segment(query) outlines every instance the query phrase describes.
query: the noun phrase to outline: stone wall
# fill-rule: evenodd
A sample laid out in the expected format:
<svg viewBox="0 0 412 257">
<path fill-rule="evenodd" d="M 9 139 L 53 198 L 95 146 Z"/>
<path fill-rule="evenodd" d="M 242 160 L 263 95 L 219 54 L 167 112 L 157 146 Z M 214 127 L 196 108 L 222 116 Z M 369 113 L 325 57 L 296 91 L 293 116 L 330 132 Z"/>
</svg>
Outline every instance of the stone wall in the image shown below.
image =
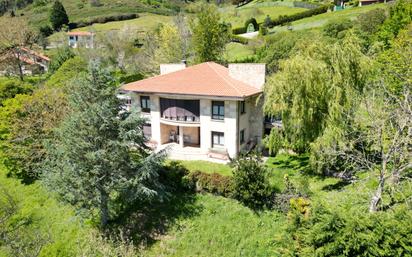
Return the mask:
<svg viewBox="0 0 412 257">
<path fill-rule="evenodd" d="M 177 71 L 182 70 L 186 68 L 186 64 L 182 63 L 177 63 L 175 64 L 160 64 L 160 74 L 162 75 Z"/>
<path fill-rule="evenodd" d="M 262 89 L 265 82 L 265 64 L 243 63 L 239 64 L 229 64 L 228 68 L 229 70 L 229 75 L 233 78 L 237 80 L 241 81 L 255 87 L 259 89 Z"/>
</svg>

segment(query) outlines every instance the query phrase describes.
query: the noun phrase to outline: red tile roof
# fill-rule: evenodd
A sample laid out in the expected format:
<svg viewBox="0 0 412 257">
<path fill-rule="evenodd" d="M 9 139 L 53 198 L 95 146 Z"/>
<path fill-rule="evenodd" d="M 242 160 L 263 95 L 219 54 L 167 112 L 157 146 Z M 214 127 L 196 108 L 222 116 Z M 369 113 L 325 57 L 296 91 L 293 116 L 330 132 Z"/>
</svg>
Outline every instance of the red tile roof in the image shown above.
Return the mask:
<svg viewBox="0 0 412 257">
<path fill-rule="evenodd" d="M 126 84 L 122 88 L 123 90 L 144 93 L 180 94 L 185 95 L 213 96 L 242 98 L 258 94 L 263 91 L 250 85 L 230 77 L 228 68 L 213 62 L 207 62 L 201 64 L 195 65 L 182 70 L 177 71 L 162 75 L 155 76 L 150 78 Z"/>
<path fill-rule="evenodd" d="M 93 35 L 93 33 L 85 31 L 75 31 L 71 32 L 68 32 L 67 35 L 72 36 L 89 36 Z"/>
<path fill-rule="evenodd" d="M 30 49 L 22 47 L 21 50 L 29 54 L 40 58 L 46 61 L 50 61 L 50 58 L 40 53 L 38 53 Z"/>
</svg>

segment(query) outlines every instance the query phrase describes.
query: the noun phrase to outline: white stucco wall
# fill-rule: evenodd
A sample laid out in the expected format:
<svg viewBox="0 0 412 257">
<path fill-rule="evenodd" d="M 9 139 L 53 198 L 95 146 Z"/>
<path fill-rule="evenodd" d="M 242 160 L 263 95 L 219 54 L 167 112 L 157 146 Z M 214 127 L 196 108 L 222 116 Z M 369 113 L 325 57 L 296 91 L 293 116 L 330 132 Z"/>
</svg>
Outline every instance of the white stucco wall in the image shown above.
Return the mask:
<svg viewBox="0 0 412 257">
<path fill-rule="evenodd" d="M 223 121 L 217 120 L 213 120 L 211 116 L 212 102 L 214 100 L 208 99 L 201 99 L 200 102 L 200 119 L 201 147 L 203 150 L 207 150 L 212 147 L 212 140 L 211 136 L 212 132 L 223 132 L 225 140 L 225 147 L 228 153 L 231 157 L 235 156 L 237 152 L 237 101 L 225 100 L 225 117 Z M 220 101 L 217 98 L 216 101 Z"/>
<path fill-rule="evenodd" d="M 151 119 L 152 137 L 152 141 L 156 141 L 159 145 L 161 141 L 160 121 L 160 106 L 159 97 L 155 95 L 151 95 L 150 98 L 151 109 L 150 113 Z"/>
<path fill-rule="evenodd" d="M 195 99 L 199 100 L 200 108 L 200 148 L 206 152 L 212 147 L 212 140 L 211 136 L 213 131 L 218 132 L 224 132 L 225 142 L 224 147 L 227 151 L 230 157 L 235 157 L 240 150 L 246 145 L 244 144 L 240 145 L 240 131 L 245 128 L 245 143 L 256 137 L 261 137 L 263 133 L 263 116 L 261 107 L 256 105 L 256 97 L 246 99 L 245 104 L 246 114 L 240 114 L 239 105 L 239 101 L 235 100 L 224 100 L 225 106 L 225 116 L 224 120 L 213 120 L 211 116 L 212 105 L 212 101 L 222 101 L 222 99 L 200 99 L 185 97 L 174 96 L 174 98 Z M 151 111 L 149 116 L 152 132 L 152 141 L 155 141 L 160 144 L 161 140 L 160 117 L 160 97 L 156 95 L 150 95 Z M 136 94 L 132 94 L 132 106 L 138 111 L 140 111 L 140 95 Z M 141 114 L 145 117 L 145 112 Z M 173 98 L 172 96 L 163 96 Z"/>
</svg>

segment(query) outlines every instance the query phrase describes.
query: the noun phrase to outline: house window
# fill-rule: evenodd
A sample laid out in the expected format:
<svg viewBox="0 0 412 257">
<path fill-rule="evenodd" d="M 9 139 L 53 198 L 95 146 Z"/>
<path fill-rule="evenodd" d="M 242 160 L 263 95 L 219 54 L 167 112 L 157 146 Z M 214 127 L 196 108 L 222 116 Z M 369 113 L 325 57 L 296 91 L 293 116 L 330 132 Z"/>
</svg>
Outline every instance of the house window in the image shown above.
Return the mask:
<svg viewBox="0 0 412 257">
<path fill-rule="evenodd" d="M 148 96 L 140 96 L 141 106 L 142 112 L 150 112 L 150 97 Z"/>
<path fill-rule="evenodd" d="M 239 135 L 240 140 L 240 144 L 243 144 L 245 141 L 245 129 L 244 129 L 240 131 L 240 137 Z"/>
<path fill-rule="evenodd" d="M 243 114 L 246 112 L 245 105 L 245 101 L 241 101 L 239 104 L 240 113 Z"/>
<path fill-rule="evenodd" d="M 224 118 L 224 101 L 212 101 L 212 119 L 219 120 L 223 120 Z"/>
<path fill-rule="evenodd" d="M 151 139 L 152 135 L 152 133 L 151 124 L 146 124 L 144 125 L 143 126 L 143 132 L 144 136 L 148 139 Z"/>
<path fill-rule="evenodd" d="M 212 132 L 212 147 L 219 146 L 224 146 L 224 133 L 222 132 Z"/>
</svg>

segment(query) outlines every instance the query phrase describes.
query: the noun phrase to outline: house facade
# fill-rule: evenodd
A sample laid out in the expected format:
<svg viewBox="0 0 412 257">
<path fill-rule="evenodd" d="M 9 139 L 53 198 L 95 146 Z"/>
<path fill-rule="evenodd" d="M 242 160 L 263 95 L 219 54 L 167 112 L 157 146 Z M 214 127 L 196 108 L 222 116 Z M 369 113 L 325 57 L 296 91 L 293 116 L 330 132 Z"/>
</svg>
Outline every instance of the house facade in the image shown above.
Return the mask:
<svg viewBox="0 0 412 257">
<path fill-rule="evenodd" d="M 225 159 L 236 156 L 240 151 L 247 150 L 261 143 L 264 127 L 264 119 L 262 109 L 262 88 L 265 81 L 265 64 L 229 64 L 228 68 L 212 62 L 208 62 L 189 67 L 184 64 L 165 64 L 160 67 L 161 75 L 127 84 L 122 87 L 124 91 L 128 92 L 131 98 L 131 109 L 139 111 L 148 120 L 143 131 L 153 147 L 158 149 L 170 144 L 178 145 L 182 149 L 186 147 L 209 157 Z"/>
<path fill-rule="evenodd" d="M 48 68 L 50 63 L 50 59 L 46 56 L 40 53 L 28 48 L 21 47 L 4 55 L 0 59 L 0 75 L 14 75 L 19 74 L 20 71 L 17 68 L 11 67 L 6 63 L 15 62 L 14 60 L 18 59 L 20 63 L 21 70 L 24 75 L 33 75 L 42 74 L 48 71 Z"/>
<path fill-rule="evenodd" d="M 68 39 L 68 43 L 69 47 L 74 48 L 82 47 L 87 48 L 94 48 L 94 33 L 85 31 L 79 31 L 75 32 L 69 32 L 67 33 Z"/>
</svg>

